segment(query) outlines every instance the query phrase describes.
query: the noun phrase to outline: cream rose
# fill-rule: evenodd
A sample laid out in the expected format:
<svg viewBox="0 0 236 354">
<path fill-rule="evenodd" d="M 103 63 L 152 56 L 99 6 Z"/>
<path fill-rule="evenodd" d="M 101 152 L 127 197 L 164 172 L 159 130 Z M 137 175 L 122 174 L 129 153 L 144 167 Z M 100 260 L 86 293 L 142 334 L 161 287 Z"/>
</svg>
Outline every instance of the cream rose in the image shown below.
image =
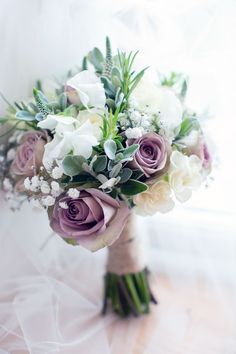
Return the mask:
<svg viewBox="0 0 236 354">
<path fill-rule="evenodd" d="M 191 196 L 193 191 L 200 187 L 203 178 L 202 175 L 202 162 L 200 158 L 195 155 L 187 156 L 178 151 L 173 151 L 170 160 L 170 166 L 168 176 L 169 174 L 169 183 L 175 194 L 176 199 L 180 201 L 180 202 L 184 202 L 188 200 Z"/>
<path fill-rule="evenodd" d="M 166 213 L 173 209 L 174 205 L 175 205 L 173 200 L 171 196 L 171 189 L 168 183 L 164 180 L 160 180 L 148 186 L 148 190 L 135 196 L 133 200 L 135 204 L 135 210 L 137 214 L 145 216 L 146 215 L 153 215 L 157 212 Z"/>
</svg>

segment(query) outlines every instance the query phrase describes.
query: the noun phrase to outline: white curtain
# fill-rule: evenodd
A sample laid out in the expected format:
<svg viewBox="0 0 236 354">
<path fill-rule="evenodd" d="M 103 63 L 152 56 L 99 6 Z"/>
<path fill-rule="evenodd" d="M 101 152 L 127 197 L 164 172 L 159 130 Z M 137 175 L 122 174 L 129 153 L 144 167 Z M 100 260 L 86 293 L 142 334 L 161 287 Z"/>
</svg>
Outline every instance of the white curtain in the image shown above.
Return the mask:
<svg viewBox="0 0 236 354">
<path fill-rule="evenodd" d="M 104 46 L 105 35 L 109 34 L 115 46 L 127 49 L 140 49 L 139 65 L 153 65 L 149 75 L 154 75 L 156 70 L 166 73 L 171 70 L 182 71 L 189 74 L 190 82 L 187 104 L 202 113 L 202 125 L 211 142 L 211 147 L 215 157 L 214 181 L 194 195 L 191 201 L 168 214 L 138 220 L 143 237 L 149 241 L 149 266 L 155 273 L 152 283 L 160 303 L 149 318 L 123 322 L 110 315 L 105 318 L 99 316 L 102 292 L 102 278 L 105 266 L 106 250 L 91 254 L 79 248 L 69 247 L 56 236 L 51 237 L 46 215 L 35 213 L 28 204 L 20 212 L 12 213 L 0 195 L 0 354 L 90 353 L 115 354 L 121 352 L 139 354 L 166 353 L 233 354 L 236 346 L 235 320 L 236 302 L 236 239 L 235 206 L 236 188 L 235 145 L 236 127 L 235 111 L 236 53 L 235 41 L 236 29 L 236 3 L 232 0 L 221 1 L 217 0 L 145 0 L 118 1 L 94 0 L 1 0 L 0 15 L 0 89 L 10 101 L 28 97 L 34 81 L 38 78 L 59 76 L 79 63 L 83 55 L 94 46 Z M 5 105 L 1 101 L 0 114 L 4 113 Z"/>
</svg>

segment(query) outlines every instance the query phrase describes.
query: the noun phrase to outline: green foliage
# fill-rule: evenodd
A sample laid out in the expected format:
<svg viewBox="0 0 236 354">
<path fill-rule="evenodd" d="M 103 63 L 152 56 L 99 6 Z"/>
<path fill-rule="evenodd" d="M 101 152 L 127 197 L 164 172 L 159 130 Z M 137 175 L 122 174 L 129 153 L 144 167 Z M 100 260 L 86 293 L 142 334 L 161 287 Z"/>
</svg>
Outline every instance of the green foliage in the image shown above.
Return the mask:
<svg viewBox="0 0 236 354">
<path fill-rule="evenodd" d="M 103 155 L 99 155 L 93 164 L 93 170 L 96 172 L 101 172 L 105 170 L 107 166 L 107 160 L 108 162 L 107 156 Z"/>
<path fill-rule="evenodd" d="M 138 53 L 138 51 L 134 53 L 132 51 L 128 54 L 121 52 L 118 51 L 118 59 L 120 70 L 120 78 L 121 90 L 124 96 L 123 95 L 122 104 L 122 109 L 125 109 L 127 106 L 129 97 L 142 78 L 147 68 L 147 67 L 137 73 L 133 70 L 133 67 L 134 61 Z"/>
<path fill-rule="evenodd" d="M 105 63 L 103 71 L 103 75 L 108 78 L 111 78 L 112 69 L 113 67 L 112 56 L 111 45 L 109 37 L 106 37 L 106 54 Z"/>
<path fill-rule="evenodd" d="M 108 140 L 106 140 L 104 144 L 104 150 L 106 154 L 110 160 L 114 160 L 115 159 L 115 155 L 117 150 L 117 146 L 114 140 L 110 139 Z"/>
<path fill-rule="evenodd" d="M 99 49 L 95 47 L 93 50 L 88 53 L 87 58 L 90 61 L 94 67 L 97 73 L 102 74 L 104 66 L 104 58 L 102 53 Z"/>
<path fill-rule="evenodd" d="M 122 184 L 120 189 L 122 194 L 129 196 L 132 196 L 143 192 L 147 190 L 148 188 L 148 186 L 144 183 L 136 180 L 130 179 L 124 184 Z"/>
<path fill-rule="evenodd" d="M 65 174 L 72 177 L 77 175 L 83 171 L 83 164 L 87 162 L 87 161 L 83 156 L 75 155 L 67 155 L 63 160 L 62 164 L 63 168 Z"/>
<path fill-rule="evenodd" d="M 36 105 L 39 111 L 44 117 L 48 115 L 51 111 L 48 107 L 48 101 L 46 97 L 45 97 L 43 93 L 35 88 L 33 90 L 33 94 L 35 99 Z"/>
<path fill-rule="evenodd" d="M 27 121 L 33 121 L 35 120 L 35 116 L 31 113 L 30 112 L 25 110 L 20 110 L 22 111 L 18 111 L 16 114 L 16 118 L 20 120 Z"/>
<path fill-rule="evenodd" d="M 119 183 L 125 183 L 129 180 L 132 175 L 132 170 L 128 168 L 123 168 L 120 173 L 119 175 L 120 179 Z"/>
<path fill-rule="evenodd" d="M 103 116 L 103 125 L 102 127 L 103 141 L 105 141 L 109 139 L 115 139 L 117 136 L 118 131 L 117 126 L 118 117 L 119 113 L 119 109 L 117 108 L 113 115 L 111 109 L 110 112 L 108 114 Z"/>
<path fill-rule="evenodd" d="M 183 99 L 184 99 L 186 95 L 188 86 L 188 77 L 181 73 L 171 72 L 168 76 L 164 76 L 164 74 L 161 78 L 161 84 L 164 86 L 173 87 L 173 88 L 182 100 Z"/>
<path fill-rule="evenodd" d="M 178 140 L 188 135 L 191 131 L 192 130 L 199 130 L 200 128 L 200 126 L 198 120 L 193 116 L 191 117 L 186 117 L 183 119 L 179 133 L 176 139 L 174 140 Z"/>
</svg>

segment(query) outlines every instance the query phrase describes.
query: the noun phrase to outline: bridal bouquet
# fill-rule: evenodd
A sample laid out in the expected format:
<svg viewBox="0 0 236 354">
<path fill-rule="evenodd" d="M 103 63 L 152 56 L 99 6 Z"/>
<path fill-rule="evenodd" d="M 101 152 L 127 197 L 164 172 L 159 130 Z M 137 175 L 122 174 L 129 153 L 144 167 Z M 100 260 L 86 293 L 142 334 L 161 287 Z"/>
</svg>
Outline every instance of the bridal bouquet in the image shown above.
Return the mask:
<svg viewBox="0 0 236 354">
<path fill-rule="evenodd" d="M 68 74 L 61 82 L 57 82 L 54 92 L 46 92 L 42 82 L 37 82 L 31 99 L 9 105 L 6 115 L 1 117 L 0 176 L 1 187 L 14 208 L 18 207 L 26 200 L 30 200 L 33 206 L 41 207 L 47 211 L 51 228 L 69 244 L 82 246 L 93 252 L 105 247 L 109 250 L 108 255 L 107 272 L 105 276 L 104 313 L 109 303 L 120 316 L 137 315 L 149 312 L 150 303 L 155 301 L 149 286 L 147 269 L 142 253 L 142 245 L 134 230 L 134 213 L 142 215 L 152 215 L 157 212 L 166 213 L 174 207 L 175 201 L 185 202 L 207 177 L 211 167 L 211 158 L 196 113 L 190 110 L 184 103 L 187 86 L 186 78 L 182 75 L 174 73 L 155 82 L 148 81 L 146 73 L 147 68 L 137 72 L 134 64 L 137 53 L 126 53 L 119 51 L 113 57 L 109 39 L 107 38 L 105 56 L 98 48 L 94 48 L 83 60 L 81 68 Z"/>
</svg>

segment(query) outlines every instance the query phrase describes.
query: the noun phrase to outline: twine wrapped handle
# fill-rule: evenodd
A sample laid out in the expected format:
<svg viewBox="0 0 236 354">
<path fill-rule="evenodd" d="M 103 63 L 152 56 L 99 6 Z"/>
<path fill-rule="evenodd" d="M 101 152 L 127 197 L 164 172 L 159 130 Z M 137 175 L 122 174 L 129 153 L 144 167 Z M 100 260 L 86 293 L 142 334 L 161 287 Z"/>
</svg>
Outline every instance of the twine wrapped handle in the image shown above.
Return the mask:
<svg viewBox="0 0 236 354">
<path fill-rule="evenodd" d="M 132 213 L 129 217 L 119 238 L 119 239 L 108 248 L 109 249 L 107 267 L 107 272 L 113 273 L 119 275 L 123 275 L 125 274 L 136 273 L 141 271 L 146 267 L 144 254 L 145 254 L 141 240 L 136 231 L 135 224 L 135 217 Z"/>
</svg>

